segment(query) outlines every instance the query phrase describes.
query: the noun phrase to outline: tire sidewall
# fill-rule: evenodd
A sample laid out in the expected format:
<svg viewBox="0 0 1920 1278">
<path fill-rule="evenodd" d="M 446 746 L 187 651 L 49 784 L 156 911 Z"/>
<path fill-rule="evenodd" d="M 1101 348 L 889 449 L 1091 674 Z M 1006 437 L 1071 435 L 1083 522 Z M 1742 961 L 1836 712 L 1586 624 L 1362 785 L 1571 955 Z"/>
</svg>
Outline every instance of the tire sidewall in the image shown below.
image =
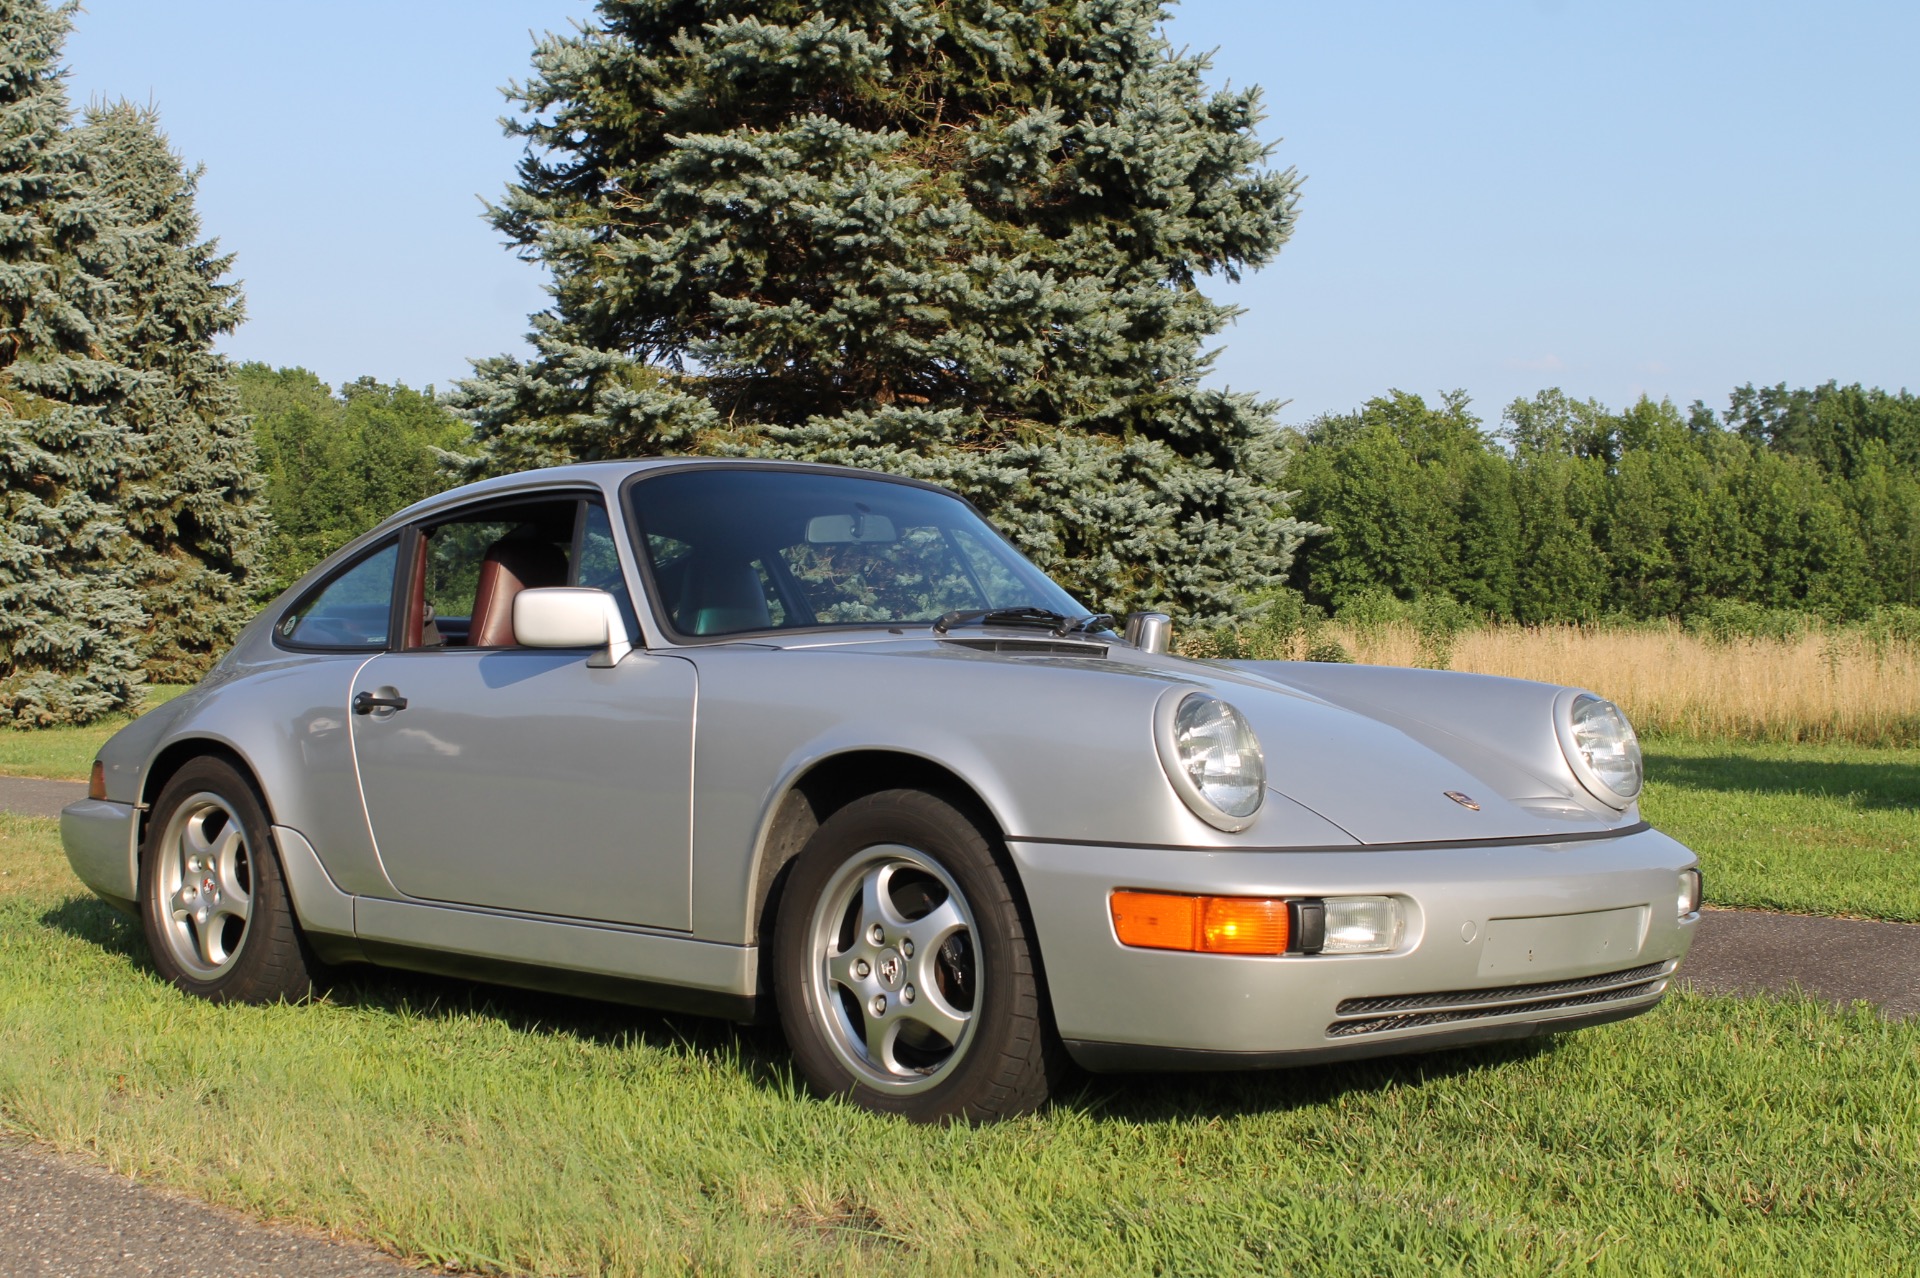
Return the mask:
<svg viewBox="0 0 1920 1278">
<path fill-rule="evenodd" d="M 253 787 L 233 766 L 218 758 L 200 758 L 187 763 L 165 784 L 150 816 L 140 855 L 140 904 L 142 921 L 154 966 L 161 976 L 181 990 L 215 1002 L 258 1002 L 303 995 L 308 985 L 306 965 L 264 805 Z M 233 965 L 211 980 L 201 979 L 179 966 L 164 935 L 167 923 L 164 904 L 160 900 L 160 859 L 168 854 L 164 838 L 181 804 L 193 794 L 213 793 L 228 803 L 239 818 L 247 844 L 251 885 L 249 923 Z M 299 961 L 295 970 L 287 972 L 284 960 L 290 950 Z"/>
<path fill-rule="evenodd" d="M 1009 879 L 976 822 L 937 797 L 918 791 L 891 791 L 854 801 L 823 824 L 800 854 L 782 897 L 775 930 L 774 987 L 781 1021 L 800 1072 L 816 1095 L 847 1097 L 864 1108 L 929 1121 L 993 1117 L 980 1107 L 1007 1085 L 1005 1074 L 1012 1044 L 1022 1031 L 1042 1032 L 1030 1022 L 1040 1015 L 1027 927 Z M 877 1088 L 848 1070 L 827 1042 L 826 1018 L 838 1013 L 818 1007 L 812 969 L 820 957 L 811 953 L 811 923 L 824 888 L 841 868 L 876 846 L 904 845 L 935 859 L 958 886 L 973 918 L 972 937 L 980 979 L 975 1026 L 965 1055 L 945 1079 L 921 1092 L 897 1093 Z"/>
</svg>

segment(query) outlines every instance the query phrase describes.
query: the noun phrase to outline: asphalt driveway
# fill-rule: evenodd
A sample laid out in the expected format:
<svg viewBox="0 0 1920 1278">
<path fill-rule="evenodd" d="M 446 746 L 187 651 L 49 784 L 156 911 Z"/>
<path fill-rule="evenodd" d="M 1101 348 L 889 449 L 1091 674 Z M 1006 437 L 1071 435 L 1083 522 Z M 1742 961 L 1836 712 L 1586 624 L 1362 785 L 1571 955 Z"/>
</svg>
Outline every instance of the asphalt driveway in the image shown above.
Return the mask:
<svg viewBox="0 0 1920 1278">
<path fill-rule="evenodd" d="M 0 1274 L 15 1278 L 321 1278 L 392 1278 L 410 1271 L 368 1245 L 347 1243 L 284 1227 L 270 1227 L 28 1144 L 0 1144 Z"/>
<path fill-rule="evenodd" d="M 65 805 L 86 797 L 87 787 L 83 782 L 0 776 L 0 810 L 23 815 L 57 818 Z"/>
</svg>

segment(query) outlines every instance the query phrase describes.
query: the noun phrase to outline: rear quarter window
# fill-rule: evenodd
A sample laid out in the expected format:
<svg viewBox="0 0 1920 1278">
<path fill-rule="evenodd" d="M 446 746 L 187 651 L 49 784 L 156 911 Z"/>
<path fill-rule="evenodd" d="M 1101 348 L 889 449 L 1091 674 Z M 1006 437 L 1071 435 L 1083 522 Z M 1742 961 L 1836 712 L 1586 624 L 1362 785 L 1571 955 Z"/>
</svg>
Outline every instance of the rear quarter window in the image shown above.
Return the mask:
<svg viewBox="0 0 1920 1278">
<path fill-rule="evenodd" d="M 280 618 L 275 634 L 284 643 L 298 647 L 377 650 L 387 645 L 398 556 L 397 543 L 390 543 L 343 570 L 304 596 Z"/>
</svg>

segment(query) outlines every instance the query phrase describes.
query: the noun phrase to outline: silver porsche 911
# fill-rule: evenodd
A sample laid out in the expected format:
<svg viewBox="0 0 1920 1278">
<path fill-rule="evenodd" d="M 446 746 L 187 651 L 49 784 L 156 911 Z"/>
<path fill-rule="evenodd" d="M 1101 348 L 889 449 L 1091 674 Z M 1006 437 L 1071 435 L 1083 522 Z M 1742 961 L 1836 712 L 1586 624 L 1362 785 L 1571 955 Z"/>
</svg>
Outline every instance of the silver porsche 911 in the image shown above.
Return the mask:
<svg viewBox="0 0 1920 1278">
<path fill-rule="evenodd" d="M 1640 819 L 1641 754 L 1615 706 L 1580 689 L 1453 673 L 1340 665 L 1187 661 L 1167 654 L 1165 617 L 1093 615 L 1031 565 L 964 501 L 931 485 L 824 466 L 678 460 L 576 465 L 480 482 L 405 509 L 324 563 L 266 610 L 203 682 L 112 737 L 61 829 L 74 870 L 101 897 L 142 919 L 158 969 L 183 990 L 219 1001 L 299 998 L 323 965 L 365 961 L 742 1018 L 777 1012 L 802 1075 L 817 1092 L 919 1119 L 992 1119 L 1040 1105 L 1069 1060 L 1095 1070 L 1260 1067 L 1346 1059 L 1565 1030 L 1642 1013 L 1661 999 L 1700 917 L 1696 858 Z"/>
</svg>

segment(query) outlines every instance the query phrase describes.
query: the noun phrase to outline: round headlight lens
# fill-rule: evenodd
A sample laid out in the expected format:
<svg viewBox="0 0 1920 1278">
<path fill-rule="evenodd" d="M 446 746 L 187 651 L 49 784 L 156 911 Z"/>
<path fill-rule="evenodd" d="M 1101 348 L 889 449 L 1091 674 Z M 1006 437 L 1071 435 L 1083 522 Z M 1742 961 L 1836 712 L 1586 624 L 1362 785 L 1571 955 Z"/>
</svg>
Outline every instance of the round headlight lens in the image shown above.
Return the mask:
<svg viewBox="0 0 1920 1278">
<path fill-rule="evenodd" d="M 1582 694 L 1574 699 L 1570 712 L 1571 740 L 1577 763 L 1584 765 L 1585 771 L 1619 799 L 1630 801 L 1640 793 L 1643 783 L 1642 755 L 1636 735 L 1623 712 L 1611 702 L 1589 694 Z"/>
<path fill-rule="evenodd" d="M 1181 701 L 1173 717 L 1172 736 L 1178 767 L 1200 798 L 1224 815 L 1238 820 L 1251 817 L 1261 806 L 1266 783 L 1263 753 L 1257 738 L 1242 714 L 1230 704 L 1204 694 L 1192 693 Z"/>
</svg>

